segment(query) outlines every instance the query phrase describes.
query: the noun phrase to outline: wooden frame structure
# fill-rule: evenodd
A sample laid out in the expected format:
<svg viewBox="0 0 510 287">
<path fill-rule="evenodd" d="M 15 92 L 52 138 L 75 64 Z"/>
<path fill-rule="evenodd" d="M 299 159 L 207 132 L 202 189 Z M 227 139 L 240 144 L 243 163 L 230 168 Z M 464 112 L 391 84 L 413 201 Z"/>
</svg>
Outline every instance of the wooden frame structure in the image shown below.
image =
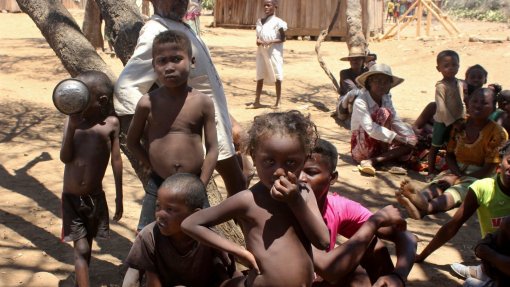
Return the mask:
<svg viewBox="0 0 510 287">
<path fill-rule="evenodd" d="M 450 20 L 432 0 L 416 0 L 407 10 L 406 12 L 397 19 L 397 23 L 390 28 L 380 39 L 387 39 L 393 37 L 409 25 L 413 20 L 417 20 L 416 37 L 421 37 L 421 28 L 422 24 L 423 12 L 425 10 L 427 11 L 425 32 L 426 32 L 426 36 L 430 36 L 430 29 L 431 25 L 432 17 L 433 16 L 442 24 L 445 29 L 451 36 L 455 36 L 461 33 L 460 32 L 453 22 Z M 408 16 L 413 9 L 417 10 L 412 16 Z"/>
</svg>

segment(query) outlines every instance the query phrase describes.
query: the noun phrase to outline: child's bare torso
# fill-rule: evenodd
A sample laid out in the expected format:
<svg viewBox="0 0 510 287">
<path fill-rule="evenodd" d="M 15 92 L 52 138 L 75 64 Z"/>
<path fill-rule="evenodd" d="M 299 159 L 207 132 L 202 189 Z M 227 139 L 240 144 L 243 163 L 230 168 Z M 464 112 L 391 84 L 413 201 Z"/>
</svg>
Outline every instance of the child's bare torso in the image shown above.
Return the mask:
<svg viewBox="0 0 510 287">
<path fill-rule="evenodd" d="M 165 178 L 178 172 L 185 172 L 200 175 L 202 166 L 204 161 L 204 152 L 202 142 L 202 133 L 204 125 L 203 105 L 204 105 L 203 99 L 207 96 L 194 90 L 190 91 L 186 97 L 175 97 L 171 95 L 165 94 L 163 89 L 159 89 L 150 94 L 151 109 L 147 119 L 147 123 L 148 153 L 150 162 L 153 169 L 160 177 Z"/>
<path fill-rule="evenodd" d="M 102 190 L 102 182 L 109 160 L 111 149 L 111 139 L 115 131 L 113 122 L 115 117 L 107 117 L 102 123 L 94 124 L 90 124 L 86 122 L 82 122 L 76 129 L 73 140 L 73 160 L 65 165 L 64 176 L 64 185 L 63 192 L 81 196 L 93 193 Z"/>
<path fill-rule="evenodd" d="M 240 222 L 246 239 L 247 249 L 255 256 L 262 275 L 258 275 L 252 270 L 248 275 L 247 280 L 248 286 L 310 286 L 313 279 L 313 263 L 311 257 L 311 245 L 289 207 L 284 203 L 277 201 L 271 197 L 269 191 L 259 182 L 251 190 L 246 191 L 253 202 L 244 216 L 237 218 Z"/>
</svg>

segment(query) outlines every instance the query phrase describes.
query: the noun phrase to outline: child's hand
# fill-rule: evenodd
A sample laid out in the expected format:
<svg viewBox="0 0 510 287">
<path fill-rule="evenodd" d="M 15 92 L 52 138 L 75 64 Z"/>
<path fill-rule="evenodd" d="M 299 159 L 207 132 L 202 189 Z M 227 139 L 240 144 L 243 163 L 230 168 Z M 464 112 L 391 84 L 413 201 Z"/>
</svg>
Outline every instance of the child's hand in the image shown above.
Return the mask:
<svg viewBox="0 0 510 287">
<path fill-rule="evenodd" d="M 239 262 L 243 265 L 247 267 L 256 271 L 258 273 L 256 274 L 261 274 L 257 263 L 255 258 L 253 254 L 247 250 L 244 250 L 238 257 Z"/>
<path fill-rule="evenodd" d="M 122 198 L 116 198 L 116 208 L 115 213 L 113 219 L 114 221 L 118 222 L 122 218 L 123 212 L 123 205 Z"/>
<path fill-rule="evenodd" d="M 69 118 L 68 123 L 68 128 L 72 128 L 74 129 L 79 125 L 82 120 L 81 114 L 72 114 L 67 118 Z"/>
<path fill-rule="evenodd" d="M 406 231 L 406 221 L 402 217 L 398 209 L 391 205 L 389 205 L 379 210 L 372 216 L 377 223 L 379 227 L 394 226 L 397 230 L 402 231 Z"/>
<path fill-rule="evenodd" d="M 271 189 L 270 194 L 273 199 L 287 203 L 291 203 L 296 199 L 299 194 L 300 188 L 297 177 L 292 173 L 288 171 L 286 176 L 282 169 L 275 171 L 275 175 L 279 177 L 274 183 Z"/>
<path fill-rule="evenodd" d="M 404 287 L 403 282 L 395 274 L 391 273 L 386 275 L 385 275 L 378 278 L 378 280 L 374 283 L 373 287 Z"/>
</svg>

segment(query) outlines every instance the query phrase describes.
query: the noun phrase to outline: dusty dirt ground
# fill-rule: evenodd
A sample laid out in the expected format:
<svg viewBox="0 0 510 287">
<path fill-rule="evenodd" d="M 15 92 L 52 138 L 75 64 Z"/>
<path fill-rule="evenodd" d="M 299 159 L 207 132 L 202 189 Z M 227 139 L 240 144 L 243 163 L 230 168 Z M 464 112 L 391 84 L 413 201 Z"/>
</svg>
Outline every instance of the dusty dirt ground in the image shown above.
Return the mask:
<svg viewBox="0 0 510 287">
<path fill-rule="evenodd" d="M 69 76 L 32 21 L 25 14 L 0 14 L 0 131 L 0 286 L 73 286 L 73 246 L 59 242 L 61 225 L 60 206 L 63 166 L 59 159 L 59 150 L 64 117 L 56 111 L 51 102 L 51 93 L 55 85 Z M 410 122 L 428 102 L 433 101 L 434 84 L 441 76 L 435 69 L 435 54 L 447 48 L 459 51 L 461 58 L 460 78 L 468 66 L 479 63 L 489 71 L 489 82 L 497 82 L 508 88 L 510 84 L 506 71 L 510 58 L 509 43 L 487 44 L 468 42 L 468 35 L 510 37 L 510 29 L 504 24 L 473 22 L 456 22 L 464 35 L 451 39 L 439 24 L 433 23 L 432 37 L 418 41 L 414 36 L 416 28 L 413 23 L 398 39 L 370 43 L 370 50 L 378 54 L 379 62 L 390 64 L 395 75 L 405 78 L 405 82 L 392 91 L 394 103 L 399 114 Z M 404 177 L 381 172 L 375 177 L 359 176 L 349 155 L 349 132 L 329 117 L 337 98 L 330 82 L 318 65 L 312 41 L 289 40 L 285 44 L 285 79 L 283 83 L 283 105 L 281 110 L 296 109 L 309 113 L 318 126 L 322 136 L 336 144 L 341 156 L 338 166 L 340 178 L 331 190 L 361 202 L 372 210 L 396 203 L 394 191 Z M 271 111 L 271 109 L 251 109 L 247 104 L 253 101 L 255 86 L 255 32 L 251 30 L 236 30 L 204 27 L 203 36 L 209 47 L 223 81 L 228 99 L 230 111 L 244 126 L 248 126 L 255 115 Z M 90 273 L 93 286 L 120 286 L 125 269 L 122 263 L 131 245 L 142 199 L 144 193 L 127 160 L 124 160 L 124 216 L 119 223 L 111 223 L 111 239 L 94 244 Z M 459 286 L 462 281 L 451 274 L 449 264 L 455 262 L 475 262 L 471 248 L 480 236 L 477 222 L 473 217 L 453 240 L 430 256 L 425 263 L 415 265 L 409 277 L 409 286 Z M 428 217 L 421 221 L 408 219 L 408 227 L 420 240 L 418 250 L 422 250 L 440 226 L 453 215 L 454 210 L 447 213 Z M 344 42 L 325 42 L 322 49 L 324 57 L 330 68 L 337 75 L 339 70 L 347 67 L 348 63 L 337 60 L 348 53 Z M 110 168 L 103 182 L 110 203 L 110 215 L 113 211 L 114 188 Z M 118 75 L 122 68 L 120 60 L 101 54 Z M 262 99 L 263 103 L 274 104 L 274 90 L 270 85 Z M 410 172 L 411 179 L 423 182 L 424 176 Z M 212 23 L 212 16 L 203 16 L 202 26 Z M 81 24 L 83 11 L 73 11 L 75 17 Z M 221 178 L 216 180 L 222 186 Z"/>
</svg>

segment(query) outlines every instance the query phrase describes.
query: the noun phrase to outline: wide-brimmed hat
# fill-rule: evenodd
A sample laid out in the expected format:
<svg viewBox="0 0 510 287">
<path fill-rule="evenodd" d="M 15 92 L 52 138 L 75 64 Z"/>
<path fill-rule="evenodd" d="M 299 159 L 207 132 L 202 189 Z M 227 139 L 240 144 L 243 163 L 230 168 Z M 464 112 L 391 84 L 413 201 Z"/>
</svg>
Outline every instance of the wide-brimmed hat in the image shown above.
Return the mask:
<svg viewBox="0 0 510 287">
<path fill-rule="evenodd" d="M 373 56 L 367 55 L 365 49 L 358 47 L 351 47 L 349 51 L 349 55 L 345 57 L 340 58 L 341 61 L 348 61 L 354 58 L 361 58 L 361 57 L 365 58 L 365 62 L 367 62 L 375 60 L 375 59 Z"/>
<path fill-rule="evenodd" d="M 366 72 L 356 78 L 356 82 L 363 87 L 366 87 L 366 81 L 370 76 L 378 74 L 383 74 L 392 77 L 392 83 L 391 88 L 392 88 L 400 84 L 405 80 L 401 78 L 393 75 L 390 66 L 380 63 L 382 64 L 374 64 L 374 65 L 370 67 L 369 71 Z"/>
</svg>

